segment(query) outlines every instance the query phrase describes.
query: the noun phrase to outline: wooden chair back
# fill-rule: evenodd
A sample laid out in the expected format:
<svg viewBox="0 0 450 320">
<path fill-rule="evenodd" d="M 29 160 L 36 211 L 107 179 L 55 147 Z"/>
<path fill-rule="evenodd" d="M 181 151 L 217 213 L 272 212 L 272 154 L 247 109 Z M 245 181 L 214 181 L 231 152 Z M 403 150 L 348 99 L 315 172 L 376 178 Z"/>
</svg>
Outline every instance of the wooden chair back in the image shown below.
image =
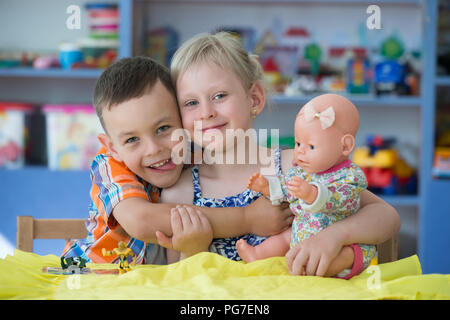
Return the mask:
<svg viewBox="0 0 450 320">
<path fill-rule="evenodd" d="M 33 239 L 65 239 L 66 243 L 72 239 L 81 239 L 86 237 L 88 233 L 85 226 L 86 219 L 35 219 L 31 216 L 17 216 L 17 248 L 22 251 L 33 252 Z"/>
<path fill-rule="evenodd" d="M 377 244 L 378 259 L 378 264 L 396 261 L 398 258 L 398 250 L 399 246 L 398 241 L 398 234 L 397 234 L 390 239 L 378 245 Z"/>
</svg>

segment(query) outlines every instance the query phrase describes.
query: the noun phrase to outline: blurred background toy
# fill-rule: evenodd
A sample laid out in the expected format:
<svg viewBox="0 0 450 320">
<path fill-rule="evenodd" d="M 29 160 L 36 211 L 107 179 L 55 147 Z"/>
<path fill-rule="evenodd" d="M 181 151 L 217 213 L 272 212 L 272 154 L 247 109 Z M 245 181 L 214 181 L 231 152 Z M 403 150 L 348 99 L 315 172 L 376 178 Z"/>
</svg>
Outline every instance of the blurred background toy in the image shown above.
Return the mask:
<svg viewBox="0 0 450 320">
<path fill-rule="evenodd" d="M 434 161 L 432 171 L 433 176 L 437 178 L 450 178 L 450 148 L 449 148 L 439 147 L 441 148 L 436 148 L 434 156 Z"/>
<path fill-rule="evenodd" d="M 164 65 L 169 66 L 172 57 L 179 45 L 179 35 L 173 28 L 169 27 L 160 27 L 162 28 L 153 29 L 148 31 L 147 39 L 147 55 L 152 58 Z"/>
<path fill-rule="evenodd" d="M 367 137 L 367 145 L 364 147 L 356 148 L 353 155 L 353 162 L 359 166 L 365 174 L 368 182 L 368 189 L 375 193 L 386 195 L 407 194 L 417 194 L 417 175 L 414 169 L 410 166 L 405 161 L 394 147 L 396 140 L 395 138 L 384 138 L 379 135 L 372 135 Z"/>
<path fill-rule="evenodd" d="M 347 92 L 354 94 L 368 94 L 370 91 L 371 78 L 370 69 L 370 64 L 366 52 L 365 48 L 357 48 L 352 51 L 353 55 L 348 61 L 347 68 Z"/>
<path fill-rule="evenodd" d="M 376 64 L 375 67 L 374 81 L 375 85 L 375 91 L 377 95 L 393 94 L 400 95 L 406 95 L 410 94 L 410 89 L 406 82 L 407 69 L 405 64 L 400 63 L 399 59 L 401 58 L 405 50 L 403 45 L 399 38 L 394 36 L 389 37 L 382 43 L 380 53 L 385 60 Z"/>
</svg>

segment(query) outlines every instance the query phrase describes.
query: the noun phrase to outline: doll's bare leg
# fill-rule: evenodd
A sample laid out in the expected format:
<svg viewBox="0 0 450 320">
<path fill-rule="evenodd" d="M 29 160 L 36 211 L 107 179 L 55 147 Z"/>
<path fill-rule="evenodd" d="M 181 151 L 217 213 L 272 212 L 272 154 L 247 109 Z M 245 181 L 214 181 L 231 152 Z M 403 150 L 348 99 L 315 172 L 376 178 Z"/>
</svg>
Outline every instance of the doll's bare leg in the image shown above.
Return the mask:
<svg viewBox="0 0 450 320">
<path fill-rule="evenodd" d="M 284 256 L 289 249 L 290 245 L 291 235 L 291 230 L 290 228 L 279 234 L 270 237 L 260 244 L 255 246 L 249 245 L 244 239 L 240 239 L 236 244 L 237 251 L 242 260 L 248 263 L 256 260 L 260 260 L 265 258 L 279 256 Z"/>
<path fill-rule="evenodd" d="M 344 270 L 347 269 L 351 269 L 353 265 L 355 254 L 354 256 L 354 251 L 351 246 L 344 246 L 341 250 L 337 257 L 332 261 L 326 273 L 325 274 L 326 277 L 332 277 L 338 274 Z"/>
</svg>

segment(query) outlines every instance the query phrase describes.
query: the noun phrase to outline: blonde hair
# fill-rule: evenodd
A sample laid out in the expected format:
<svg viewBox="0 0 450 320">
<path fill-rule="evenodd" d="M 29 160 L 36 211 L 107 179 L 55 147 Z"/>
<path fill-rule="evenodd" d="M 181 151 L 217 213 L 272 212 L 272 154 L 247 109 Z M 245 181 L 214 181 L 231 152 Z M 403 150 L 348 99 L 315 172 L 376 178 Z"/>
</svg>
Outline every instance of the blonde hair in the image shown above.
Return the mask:
<svg viewBox="0 0 450 320">
<path fill-rule="evenodd" d="M 238 38 L 232 34 L 227 32 L 220 32 L 215 34 L 202 33 L 195 36 L 184 43 L 175 53 L 172 60 L 170 69 L 172 80 L 175 86 L 178 79 L 187 69 L 193 65 L 200 63 L 208 63 L 213 62 L 223 69 L 232 71 L 240 79 L 243 86 L 248 91 L 254 83 L 259 83 L 266 93 L 266 86 L 264 82 L 264 73 L 261 65 L 258 60 L 258 56 L 247 52 L 242 46 Z"/>
</svg>

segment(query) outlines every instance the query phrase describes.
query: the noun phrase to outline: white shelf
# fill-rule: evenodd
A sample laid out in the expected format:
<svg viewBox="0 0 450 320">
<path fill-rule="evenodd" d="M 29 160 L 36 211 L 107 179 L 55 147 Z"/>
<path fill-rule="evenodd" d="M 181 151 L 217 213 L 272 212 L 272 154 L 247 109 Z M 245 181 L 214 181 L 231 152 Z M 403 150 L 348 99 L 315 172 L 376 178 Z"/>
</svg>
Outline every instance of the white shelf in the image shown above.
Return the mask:
<svg viewBox="0 0 450 320">
<path fill-rule="evenodd" d="M 450 86 L 450 76 L 437 76 L 435 80 L 435 84 L 439 86 Z"/>
<path fill-rule="evenodd" d="M 383 106 L 406 107 L 420 107 L 422 103 L 421 97 L 409 96 L 382 96 L 378 97 L 374 96 L 368 96 L 346 95 L 349 99 L 359 107 L 366 106 Z M 293 96 L 277 95 L 273 95 L 271 98 L 272 102 L 279 104 L 303 104 L 310 100 L 314 96 Z"/>
<path fill-rule="evenodd" d="M 69 70 L 56 68 L 46 69 L 38 69 L 22 67 L 17 68 L 0 68 L 0 77 L 24 77 L 47 78 L 80 78 L 95 79 L 99 77 L 103 70 L 104 69 L 71 69 Z"/>
</svg>

